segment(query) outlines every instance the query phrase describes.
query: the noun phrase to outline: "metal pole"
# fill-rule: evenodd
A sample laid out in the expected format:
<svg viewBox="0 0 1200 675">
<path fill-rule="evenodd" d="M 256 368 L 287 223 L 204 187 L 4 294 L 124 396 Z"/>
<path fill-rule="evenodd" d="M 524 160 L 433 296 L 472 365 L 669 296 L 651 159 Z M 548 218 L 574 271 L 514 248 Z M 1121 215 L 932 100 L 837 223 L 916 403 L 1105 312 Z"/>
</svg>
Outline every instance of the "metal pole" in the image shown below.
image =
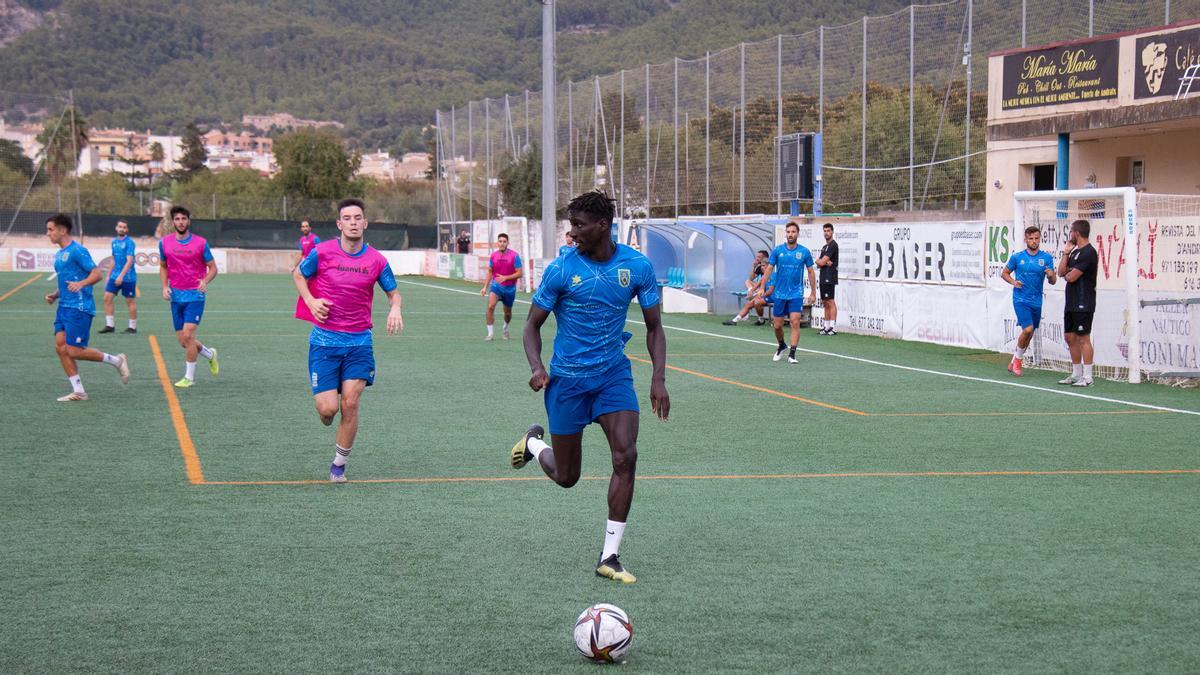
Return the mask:
<svg viewBox="0 0 1200 675">
<path fill-rule="evenodd" d="M 447 212 L 448 212 L 450 221 L 456 221 L 457 217 L 456 210 L 457 206 L 454 192 L 456 173 L 455 165 L 454 161 L 457 157 L 456 144 L 456 108 L 452 105 L 451 114 L 451 127 L 450 131 L 451 147 L 449 170 L 448 171 L 449 184 L 447 189 L 447 193 L 449 202 Z"/>
<path fill-rule="evenodd" d="M 650 67 L 648 63 L 645 66 L 645 101 L 646 109 L 644 129 L 645 143 L 645 172 L 644 176 L 646 203 L 646 216 L 648 219 L 651 215 L 651 205 L 652 201 L 651 194 L 652 185 L 650 169 L 650 121 L 651 117 L 650 94 Z"/>
<path fill-rule="evenodd" d="M 569 79 L 567 82 L 568 94 L 568 191 L 572 198 L 575 194 L 574 182 L 575 164 L 575 149 L 576 141 L 574 133 L 573 116 L 573 83 Z"/>
<path fill-rule="evenodd" d="M 485 125 L 485 218 L 490 221 L 492 217 L 491 208 L 491 178 L 492 174 L 491 155 L 491 149 L 492 141 L 490 133 L 490 99 L 485 97 L 484 101 Z"/>
<path fill-rule="evenodd" d="M 525 141 L 523 150 L 530 148 L 530 93 L 528 89 L 525 89 L 524 93 L 525 131 Z"/>
<path fill-rule="evenodd" d="M 910 5 L 910 13 L 909 49 L 910 55 L 909 74 L 909 189 L 908 210 L 913 210 L 914 190 L 915 133 L 914 128 L 914 72 L 915 50 L 915 5 Z"/>
<path fill-rule="evenodd" d="M 777 131 L 776 135 L 777 139 L 782 136 L 783 124 L 782 79 L 782 43 L 783 37 L 781 33 L 777 38 Z M 776 158 L 773 168 L 775 175 L 775 185 L 779 186 L 779 163 Z M 782 214 L 782 201 L 779 201 L 777 193 L 777 214 Z"/>
<path fill-rule="evenodd" d="M 674 150 L 674 206 L 675 216 L 679 217 L 679 146 L 678 93 L 678 69 L 679 61 L 678 57 L 673 57 L 673 66 L 674 70 L 673 74 L 674 100 L 673 104 Z"/>
<path fill-rule="evenodd" d="M 710 153 L 711 149 L 710 144 L 711 111 L 710 98 L 710 62 L 711 52 L 706 51 L 705 64 L 705 215 L 710 215 L 710 176 L 711 160 Z"/>
<path fill-rule="evenodd" d="M 216 193 L 212 193 L 211 198 L 211 204 L 212 216 L 213 220 L 217 220 L 217 202 Z"/>
<path fill-rule="evenodd" d="M 78 130 L 76 126 L 78 117 L 73 94 L 73 89 L 69 89 L 69 103 L 71 119 L 71 126 L 70 130 L 73 154 L 73 160 L 75 183 L 75 204 L 76 222 L 79 228 L 79 236 L 81 243 L 86 235 L 82 215 L 80 191 L 80 171 L 79 162 L 80 150 L 78 146 Z"/>
<path fill-rule="evenodd" d="M 864 16 L 862 22 L 862 47 L 861 58 L 862 68 L 861 91 L 861 149 L 860 172 L 860 214 L 865 214 L 866 196 L 866 155 L 867 133 L 867 45 L 868 17 Z"/>
<path fill-rule="evenodd" d="M 1165 0 L 1165 8 L 1164 25 L 1165 25 L 1170 23 L 1170 14 L 1171 4 L 1170 0 Z"/>
<path fill-rule="evenodd" d="M 475 102 L 468 102 L 468 160 L 470 163 L 470 177 L 468 183 L 468 219 L 472 224 L 472 230 L 474 221 L 473 214 L 474 203 L 473 194 L 473 190 L 476 177 L 476 163 L 474 154 L 473 139 L 473 119 L 472 108 Z"/>
<path fill-rule="evenodd" d="M 623 68 L 620 73 L 620 142 L 619 146 L 620 154 L 619 179 L 619 186 L 618 201 L 619 211 L 622 221 L 626 219 L 625 182 L 624 174 L 625 169 L 625 71 Z"/>
<path fill-rule="evenodd" d="M 544 259 L 552 259 L 556 251 L 556 199 L 557 195 L 555 101 L 556 90 L 555 67 L 555 35 L 556 31 L 555 0 L 542 0 L 543 4 L 542 18 L 543 48 L 542 73 L 543 89 L 542 144 L 542 251 Z"/>
<path fill-rule="evenodd" d="M 286 194 L 282 196 L 282 201 L 283 219 L 288 221 L 288 215 L 287 196 Z M 436 167 L 435 168 L 435 179 L 439 180 L 438 184 L 435 188 L 435 192 L 438 196 L 440 201 L 440 183 L 440 177 Z M 440 136 L 440 127 L 438 133 Z M 439 145 L 439 153 L 440 151 L 440 143 Z"/>
<path fill-rule="evenodd" d="M 1089 37 L 1094 37 L 1094 0 L 1089 0 L 1089 12 L 1088 16 L 1089 26 Z"/>
<path fill-rule="evenodd" d="M 593 179 L 591 184 L 596 185 L 596 173 L 597 167 L 601 164 L 599 161 L 599 146 L 600 128 L 602 120 L 601 109 L 601 100 L 599 80 L 599 76 L 594 76 L 593 109 L 593 163 L 591 167 Z M 607 131 L 605 131 L 605 137 L 607 141 Z"/>
<path fill-rule="evenodd" d="M 973 0 L 968 0 L 967 5 L 968 18 L 967 33 L 967 39 L 964 46 L 965 52 L 966 78 L 965 115 L 965 151 L 964 192 L 964 203 L 963 210 L 969 210 L 971 135 L 972 66 L 973 16 Z"/>
<path fill-rule="evenodd" d="M 1026 37 L 1027 13 L 1027 0 L 1022 0 L 1021 7 L 1021 47 L 1024 48 L 1027 46 Z"/>
<path fill-rule="evenodd" d="M 745 214 L 745 93 L 745 41 L 739 44 L 740 54 L 740 102 L 741 114 L 739 122 L 739 214 Z"/>
<path fill-rule="evenodd" d="M 818 132 L 823 134 L 824 110 L 824 28 L 822 24 L 819 28 L 819 84 L 818 117 Z M 821 167 L 815 167 L 817 171 Z"/>
</svg>

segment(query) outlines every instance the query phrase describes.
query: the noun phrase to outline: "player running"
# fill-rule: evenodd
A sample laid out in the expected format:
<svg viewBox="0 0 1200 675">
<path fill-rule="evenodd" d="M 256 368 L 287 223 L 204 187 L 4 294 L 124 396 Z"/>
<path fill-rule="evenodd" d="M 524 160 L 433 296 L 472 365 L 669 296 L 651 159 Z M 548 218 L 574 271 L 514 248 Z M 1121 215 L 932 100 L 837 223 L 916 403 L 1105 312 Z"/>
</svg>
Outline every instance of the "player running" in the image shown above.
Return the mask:
<svg viewBox="0 0 1200 675">
<path fill-rule="evenodd" d="M 360 397 L 365 388 L 373 384 L 375 369 L 372 341 L 372 306 L 375 283 L 385 291 L 391 304 L 387 319 L 387 331 L 390 336 L 403 329 L 402 302 L 392 270 L 383 255 L 365 243 L 363 237 L 368 226 L 362 200 L 350 198 L 339 202 L 337 225 L 342 237 L 317 245 L 293 272 L 293 279 L 301 297 L 314 318 L 309 340 L 309 375 L 316 408 L 323 424 L 329 426 L 340 409 L 341 417 L 336 435 L 335 452 L 328 479 L 335 483 L 346 482 L 345 468 L 358 431 Z"/>
<path fill-rule="evenodd" d="M 211 374 L 216 377 L 219 373 L 218 350 L 204 346 L 195 335 L 204 311 L 208 284 L 217 276 L 218 270 L 206 240 L 201 236 L 190 233 L 190 211 L 183 206 L 175 206 L 169 211 L 174 232 L 159 241 L 160 273 L 163 299 L 170 301 L 174 328 L 180 345 L 185 351 L 185 376 L 174 384 L 180 389 L 194 385 L 197 354 L 208 359 Z"/>
<path fill-rule="evenodd" d="M 54 264 L 58 289 L 44 297 L 49 305 L 58 302 L 54 324 L 55 346 L 59 359 L 72 388 L 71 393 L 56 399 L 60 402 L 87 401 L 88 397 L 78 373 L 77 360 L 108 363 L 116 368 L 122 383 L 129 383 L 130 371 L 125 354 L 110 355 L 88 347 L 91 323 L 96 313 L 92 287 L 103 277 L 87 249 L 74 240 L 71 235 L 73 224 L 68 216 L 59 213 L 46 221 L 48 239 L 62 250 L 55 255 Z"/>
<path fill-rule="evenodd" d="M 1021 329 L 1013 356 L 1007 369 L 1016 376 L 1023 376 L 1022 360 L 1035 332 L 1040 325 L 1043 296 L 1043 282 L 1048 279 L 1052 286 L 1057 281 L 1052 254 L 1040 250 L 1041 232 L 1035 225 L 1025 228 L 1024 236 L 1026 249 L 1012 255 L 1001 271 L 1001 278 L 1013 286 L 1013 304 L 1017 322 Z"/>
<path fill-rule="evenodd" d="M 747 280 L 745 284 L 747 290 L 746 301 L 738 313 L 732 318 L 722 322 L 722 325 L 735 326 L 739 322 L 747 319 L 751 310 L 756 311 L 757 315 L 755 325 L 765 324 L 764 309 L 770 301 L 770 291 L 764 292 L 761 283 L 766 264 L 770 254 L 764 250 L 760 250 L 756 254 Z"/>
<path fill-rule="evenodd" d="M 629 304 L 636 296 L 647 328 L 647 346 L 653 366 L 650 390 L 651 407 L 660 420 L 667 421 L 671 403 L 665 386 L 666 338 L 660 319 L 660 298 L 654 270 L 647 257 L 627 246 L 614 243 L 611 237 L 614 202 L 602 192 L 592 190 L 570 201 L 567 210 L 578 251 L 550 262 L 534 297 L 522 340 L 532 373 L 529 384 L 535 392 L 543 389 L 553 447 L 543 442 L 544 428 L 536 424 L 523 434 L 511 451 L 511 465 L 517 470 L 533 459 L 554 482 L 567 489 L 580 479 L 582 430 L 592 422 L 599 423 L 609 441 L 613 470 L 608 492 L 608 514 L 604 544 L 595 571 L 596 575 L 631 584 L 637 580 L 619 561 L 619 550 L 632 500 L 636 471 L 639 410 L 629 361 L 623 349 L 632 335 L 624 330 Z M 557 322 L 550 376 L 542 362 L 542 326 L 552 311 Z"/>
<path fill-rule="evenodd" d="M 103 301 L 105 313 L 105 326 L 97 333 L 111 333 L 115 332 L 114 299 L 118 292 L 125 298 L 129 314 L 128 326 L 122 333 L 137 334 L 136 273 L 134 265 L 136 246 L 132 238 L 128 237 L 128 223 L 120 219 L 115 226 L 117 237 L 111 241 L 111 249 L 113 264 L 106 283 Z"/>
<path fill-rule="evenodd" d="M 321 243 L 319 236 L 313 234 L 309 222 L 305 220 L 300 223 L 301 238 L 299 238 L 298 247 L 299 251 L 291 269 L 293 273 L 302 260 L 308 256 L 317 244 Z M 311 323 L 313 318 L 302 297 L 298 297 L 294 317 Z"/>
<path fill-rule="evenodd" d="M 1093 385 L 1093 359 L 1094 351 L 1090 335 L 1096 304 L 1096 289 L 1098 265 L 1098 256 L 1096 250 L 1090 243 L 1090 223 L 1086 220 L 1077 220 L 1072 223 L 1071 230 L 1060 261 L 1058 275 L 1066 280 L 1063 330 L 1072 360 L 1072 373 L 1061 380 L 1059 384 L 1086 387 Z"/>
<path fill-rule="evenodd" d="M 510 324 L 512 316 L 512 307 L 516 297 L 517 281 L 523 276 L 522 261 L 517 252 L 508 248 L 509 241 L 508 234 L 500 233 L 497 238 L 498 250 L 493 252 L 489 259 L 489 265 L 481 295 L 488 297 L 488 305 L 486 311 L 486 333 L 485 341 L 492 341 L 494 337 L 494 312 L 497 302 L 503 302 L 504 321 L 502 335 L 505 340 L 510 339 Z"/>
<path fill-rule="evenodd" d="M 763 286 L 767 287 L 774 280 L 773 305 L 773 322 L 778 344 L 773 360 L 780 361 L 784 354 L 788 350 L 788 363 L 798 363 L 795 356 L 800 334 L 800 322 L 804 304 L 813 304 L 815 283 L 814 262 L 810 250 L 798 243 L 798 224 L 789 222 L 786 228 L 786 243 L 778 245 L 771 253 L 764 273 Z M 785 318 L 790 324 L 790 352 L 784 341 L 783 327 Z M 807 268 L 809 293 L 805 301 L 803 272 Z"/>
</svg>

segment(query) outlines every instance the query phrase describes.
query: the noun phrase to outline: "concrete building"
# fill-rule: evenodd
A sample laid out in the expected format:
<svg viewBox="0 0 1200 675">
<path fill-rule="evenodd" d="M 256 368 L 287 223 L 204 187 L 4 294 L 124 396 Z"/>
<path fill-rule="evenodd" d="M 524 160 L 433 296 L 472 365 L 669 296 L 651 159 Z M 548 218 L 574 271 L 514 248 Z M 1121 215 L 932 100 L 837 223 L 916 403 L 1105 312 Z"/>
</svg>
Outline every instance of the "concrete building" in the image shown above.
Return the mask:
<svg viewBox="0 0 1200 675">
<path fill-rule="evenodd" d="M 431 165 L 429 153 L 419 152 L 406 153 L 399 159 L 393 158 L 387 151 L 379 151 L 374 153 L 366 153 L 361 156 L 361 164 L 357 175 L 370 177 L 385 181 L 402 181 L 425 180 Z"/>
<path fill-rule="evenodd" d="M 43 127 L 39 124 L 8 124 L 0 117 L 0 139 L 13 141 L 20 145 L 25 155 L 35 160 L 42 147 L 36 138 L 43 132 Z"/>
<path fill-rule="evenodd" d="M 116 172 L 129 175 L 142 174 L 152 178 L 177 170 L 182 152 L 182 137 L 176 136 L 156 135 L 149 131 L 138 132 L 118 128 L 114 129 L 93 129 L 89 131 L 87 147 L 80 153 L 80 174 Z M 162 160 L 155 159 L 155 143 L 161 148 Z"/>
<path fill-rule="evenodd" d="M 1013 193 L 1017 190 L 1131 186 L 1153 193 L 1200 195 L 1200 19 L 1167 26 L 991 54 L 989 60 L 987 185 L 986 218 L 997 221 L 1013 219 Z"/>
<path fill-rule="evenodd" d="M 288 113 L 274 113 L 266 115 L 244 115 L 242 119 L 242 125 L 267 132 L 273 128 L 284 129 L 289 129 L 309 127 L 316 128 L 329 126 L 340 129 L 345 127 L 343 123 L 327 120 L 310 120 L 300 119 Z"/>
<path fill-rule="evenodd" d="M 246 131 L 237 134 L 229 133 L 214 128 L 202 136 L 204 146 L 208 156 L 206 164 L 210 170 L 217 171 L 234 168 L 250 168 L 258 171 L 265 176 L 272 176 L 278 169 L 273 153 L 273 140 L 267 137 L 255 136 Z"/>
</svg>

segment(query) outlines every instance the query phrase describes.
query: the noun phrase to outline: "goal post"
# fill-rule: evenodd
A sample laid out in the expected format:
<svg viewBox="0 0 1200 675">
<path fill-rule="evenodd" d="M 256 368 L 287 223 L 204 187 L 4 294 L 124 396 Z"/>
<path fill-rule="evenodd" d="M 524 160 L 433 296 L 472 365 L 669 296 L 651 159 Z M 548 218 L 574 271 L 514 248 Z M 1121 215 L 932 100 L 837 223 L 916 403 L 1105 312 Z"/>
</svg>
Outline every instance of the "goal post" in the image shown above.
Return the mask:
<svg viewBox="0 0 1200 675">
<path fill-rule="evenodd" d="M 1091 220 L 1113 220 L 1114 208 L 1119 205 L 1120 228 L 1123 232 L 1123 245 L 1118 265 L 1122 262 L 1134 271 L 1124 273 L 1126 334 L 1128 338 L 1126 356 L 1127 380 L 1132 383 L 1141 383 L 1140 324 L 1139 318 L 1140 310 L 1138 292 L 1138 248 L 1137 191 L 1132 187 L 1115 188 L 1092 188 L 1068 190 L 1018 191 L 1014 194 L 1014 234 L 1021 237 L 1027 224 L 1041 225 L 1042 219 L 1051 219 L 1069 224 L 1079 218 Z M 1035 205 L 1046 205 L 1032 212 L 1026 210 Z M 1098 234 L 1099 228 L 1094 228 L 1093 232 Z"/>
</svg>

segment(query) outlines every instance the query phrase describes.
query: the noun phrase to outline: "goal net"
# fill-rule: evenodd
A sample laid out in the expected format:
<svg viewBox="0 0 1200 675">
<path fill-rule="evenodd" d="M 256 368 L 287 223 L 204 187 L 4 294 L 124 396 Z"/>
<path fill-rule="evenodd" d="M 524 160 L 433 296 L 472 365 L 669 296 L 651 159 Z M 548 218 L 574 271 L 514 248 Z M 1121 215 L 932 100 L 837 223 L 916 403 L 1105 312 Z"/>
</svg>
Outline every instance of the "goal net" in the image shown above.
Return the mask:
<svg viewBox="0 0 1200 675">
<path fill-rule="evenodd" d="M 1137 382 L 1145 378 L 1181 386 L 1196 386 L 1200 377 L 1200 196 L 1137 193 L 1133 188 L 1052 191 L 1018 192 L 1015 199 L 1014 234 L 1020 240 L 1026 226 L 1037 226 L 1042 232 L 1042 247 L 1059 261 L 1073 221 L 1081 218 L 1090 222 L 1090 242 L 1098 254 L 1097 304 L 1092 331 L 1096 377 Z M 1027 366 L 1068 371 L 1072 362 L 1061 332 L 1065 283 L 1061 282 L 1047 287 L 1043 308 L 1043 323 L 1026 355 Z"/>
</svg>

